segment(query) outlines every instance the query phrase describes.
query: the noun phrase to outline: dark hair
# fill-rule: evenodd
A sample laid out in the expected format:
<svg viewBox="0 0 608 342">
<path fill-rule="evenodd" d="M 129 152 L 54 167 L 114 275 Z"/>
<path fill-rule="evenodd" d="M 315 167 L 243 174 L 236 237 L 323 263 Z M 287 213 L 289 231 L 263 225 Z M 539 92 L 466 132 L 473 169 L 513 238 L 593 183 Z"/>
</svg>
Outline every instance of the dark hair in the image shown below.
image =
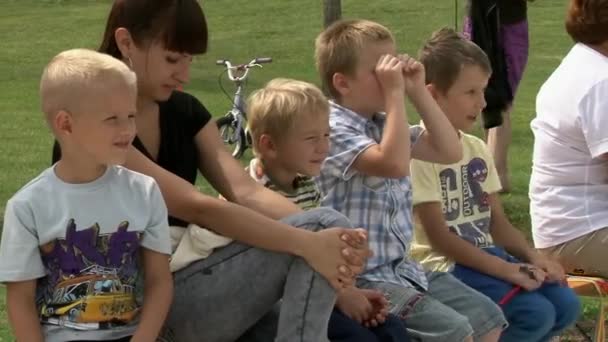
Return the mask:
<svg viewBox="0 0 608 342">
<path fill-rule="evenodd" d="M 432 34 L 431 38 L 425 43 L 419 53 L 419 60 L 424 65 L 426 74 L 426 84 L 432 84 L 439 90 L 446 93 L 459 76 L 461 70 L 464 65 L 473 65 L 478 66 L 489 74 L 493 71 L 487 55 L 480 47 L 452 29 L 450 28 L 442 28 Z"/>
<path fill-rule="evenodd" d="M 99 52 L 107 53 L 119 59 L 123 57 L 117 45 L 115 38 L 115 30 L 123 26 L 129 31 L 135 43 L 140 47 L 160 40 L 166 49 L 177 52 L 194 54 L 202 54 L 207 51 L 208 33 L 205 17 L 201 7 L 196 0 L 115 0 L 109 15 Z"/>
<path fill-rule="evenodd" d="M 571 0 L 567 14 L 565 24 L 566 29 L 568 33 L 574 41 L 586 44 L 599 44 L 608 40 L 608 0 Z"/>
</svg>

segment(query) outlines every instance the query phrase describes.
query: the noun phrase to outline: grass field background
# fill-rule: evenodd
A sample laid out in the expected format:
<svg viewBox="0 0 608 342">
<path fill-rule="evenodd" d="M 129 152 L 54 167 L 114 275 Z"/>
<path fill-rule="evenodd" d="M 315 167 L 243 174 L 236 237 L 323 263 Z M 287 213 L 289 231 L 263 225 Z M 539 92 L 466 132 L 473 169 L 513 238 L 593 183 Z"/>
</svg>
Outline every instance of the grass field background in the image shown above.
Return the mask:
<svg viewBox="0 0 608 342">
<path fill-rule="evenodd" d="M 99 43 L 111 2 L 82 0 L 64 1 L 20 0 L 16 1 L 0 0 L 0 137 L 0 212 L 13 193 L 48 166 L 50 161 L 51 137 L 42 119 L 37 94 L 39 77 L 44 66 L 52 56 L 65 49 L 79 47 L 96 48 Z M 272 56 L 275 62 L 251 73 L 248 89 L 253 90 L 274 77 L 291 77 L 318 83 L 313 60 L 313 40 L 322 28 L 322 1 L 296 1 L 274 0 L 255 1 L 235 0 L 228 1 L 210 0 L 203 3 L 210 29 L 210 49 L 207 55 L 197 57 L 192 69 L 191 82 L 185 89 L 198 97 L 215 116 L 223 115 L 231 103 L 220 90 L 217 81 L 221 69 L 213 64 L 216 59 L 223 58 L 244 62 L 255 56 Z M 529 220 L 527 192 L 530 173 L 532 138 L 529 123 L 534 114 L 534 101 L 537 90 L 572 45 L 563 28 L 563 18 L 567 2 L 563 0 L 540 0 L 531 4 L 529 16 L 531 31 L 530 61 L 517 97 L 513 118 L 513 143 L 510 154 L 513 192 L 503 197 L 508 215 L 525 232 L 529 232 Z M 373 19 L 389 27 L 396 36 L 400 51 L 415 54 L 423 41 L 435 30 L 443 26 L 455 26 L 455 7 L 459 6 L 458 17 L 462 15 L 462 0 L 457 5 L 451 0 L 418 1 L 414 0 L 388 1 L 342 0 L 343 17 Z M 0 341 L 12 341 L 4 311 L 4 296 L 0 287 Z M 200 184 L 202 191 L 210 191 L 202 180 Z M 228 92 L 232 90 L 226 81 Z"/>
</svg>

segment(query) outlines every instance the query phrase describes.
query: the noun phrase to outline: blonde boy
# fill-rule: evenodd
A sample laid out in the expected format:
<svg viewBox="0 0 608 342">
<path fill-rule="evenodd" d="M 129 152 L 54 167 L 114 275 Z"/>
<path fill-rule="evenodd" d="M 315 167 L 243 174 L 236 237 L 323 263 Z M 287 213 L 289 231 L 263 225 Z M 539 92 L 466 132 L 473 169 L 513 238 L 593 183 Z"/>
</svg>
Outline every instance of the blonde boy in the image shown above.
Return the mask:
<svg viewBox="0 0 608 342">
<path fill-rule="evenodd" d="M 248 126 L 252 137 L 254 157 L 250 162 L 250 175 L 267 187 L 284 195 L 305 210 L 318 207 L 320 198 L 312 177 L 317 176 L 329 149 L 329 106 L 326 98 L 318 88 L 311 84 L 301 81 L 286 79 L 273 79 L 262 89 L 252 94 L 248 106 L 249 113 Z"/>
<path fill-rule="evenodd" d="M 443 163 L 455 162 L 462 157 L 461 145 L 456 133 L 425 87 L 425 71 L 422 65 L 407 55 L 398 55 L 393 37 L 389 30 L 380 24 L 363 20 L 345 20 L 334 24 L 319 35 L 316 41 L 316 58 L 317 68 L 325 87 L 332 97 L 330 120 L 331 132 L 331 148 L 318 181 L 323 197 L 322 203 L 342 212 L 357 226 L 368 228 L 369 244 L 374 254 L 368 261 L 366 271 L 360 276 L 358 284 L 363 287 L 379 289 L 387 294 L 391 312 L 406 320 L 410 334 L 416 339 L 430 341 L 496 340 L 505 322 L 500 309 L 484 296 L 466 286 L 446 272 L 425 273 L 420 265 L 408 257 L 408 253 L 413 233 L 411 191 L 409 173 L 410 159 L 414 158 Z M 426 128 L 409 129 L 405 106 L 406 97 L 412 103 L 426 124 Z"/>
<path fill-rule="evenodd" d="M 62 150 L 62 158 L 17 192 L 7 203 L 0 249 L 0 281 L 7 284 L 7 303 L 9 318 L 15 336 L 19 341 L 38 342 L 86 340 L 151 341 L 156 339 L 170 305 L 172 294 L 172 280 L 168 265 L 169 243 L 167 213 L 160 191 L 153 179 L 118 166 L 125 161 L 128 150 L 135 135 L 136 77 L 123 63 L 107 55 L 84 49 L 76 49 L 63 52 L 54 57 L 45 68 L 40 85 L 42 109 L 49 125 Z M 143 305 L 135 295 L 144 292 Z M 143 282 L 138 281 L 143 272 Z"/>
<path fill-rule="evenodd" d="M 290 79 L 274 79 L 263 88 L 252 94 L 248 103 L 249 115 L 249 127 L 252 137 L 254 153 L 256 157 L 252 159 L 248 168 L 251 177 L 266 187 L 283 195 L 305 210 L 316 208 L 320 205 L 320 194 L 312 177 L 318 176 L 329 149 L 329 104 L 327 99 L 317 87 L 309 83 Z M 388 341 L 388 335 L 395 341 L 406 342 L 408 338 L 404 325 L 394 316 L 387 316 L 387 302 L 381 292 L 350 287 L 339 291 L 337 298 L 336 307 L 329 321 L 328 336 L 330 340 L 358 340 L 375 341 L 376 336 L 387 336 L 381 341 Z"/>
</svg>

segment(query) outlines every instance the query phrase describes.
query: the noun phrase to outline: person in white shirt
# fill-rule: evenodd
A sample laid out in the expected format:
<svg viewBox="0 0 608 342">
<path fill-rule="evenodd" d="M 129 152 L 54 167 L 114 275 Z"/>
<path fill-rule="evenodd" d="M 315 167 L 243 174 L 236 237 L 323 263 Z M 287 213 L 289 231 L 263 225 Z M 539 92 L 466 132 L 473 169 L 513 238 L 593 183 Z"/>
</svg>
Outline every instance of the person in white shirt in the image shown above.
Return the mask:
<svg viewBox="0 0 608 342">
<path fill-rule="evenodd" d="M 536 98 L 536 116 L 531 125 L 535 137 L 533 157 L 533 167 L 529 190 L 533 237 L 535 246 L 545 252 L 558 257 L 568 273 L 608 277 L 608 64 L 608 2 L 600 0 L 571 0 L 566 22 L 566 30 L 576 43 L 559 66 L 542 86 Z"/>
</svg>

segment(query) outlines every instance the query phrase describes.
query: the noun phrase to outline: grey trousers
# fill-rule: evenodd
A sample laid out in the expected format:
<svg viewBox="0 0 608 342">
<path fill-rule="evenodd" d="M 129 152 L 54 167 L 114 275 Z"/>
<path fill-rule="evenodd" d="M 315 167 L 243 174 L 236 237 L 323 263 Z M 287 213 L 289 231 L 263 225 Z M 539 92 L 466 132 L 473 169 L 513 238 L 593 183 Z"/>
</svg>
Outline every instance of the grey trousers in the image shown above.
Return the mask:
<svg viewBox="0 0 608 342">
<path fill-rule="evenodd" d="M 177 342 L 231 342 L 236 340 L 266 314 L 282 299 L 281 307 L 275 341 L 319 342 L 327 340 L 327 324 L 335 302 L 335 292 L 324 278 L 313 270 L 303 259 L 287 254 L 282 254 L 258 249 L 235 242 L 216 250 L 207 258 L 194 263 L 174 274 L 174 298 L 166 326 L 168 332 Z M 284 222 L 296 227 L 313 231 L 331 227 L 351 227 L 350 222 L 342 215 L 331 209 L 319 208 L 286 218 Z"/>
</svg>

